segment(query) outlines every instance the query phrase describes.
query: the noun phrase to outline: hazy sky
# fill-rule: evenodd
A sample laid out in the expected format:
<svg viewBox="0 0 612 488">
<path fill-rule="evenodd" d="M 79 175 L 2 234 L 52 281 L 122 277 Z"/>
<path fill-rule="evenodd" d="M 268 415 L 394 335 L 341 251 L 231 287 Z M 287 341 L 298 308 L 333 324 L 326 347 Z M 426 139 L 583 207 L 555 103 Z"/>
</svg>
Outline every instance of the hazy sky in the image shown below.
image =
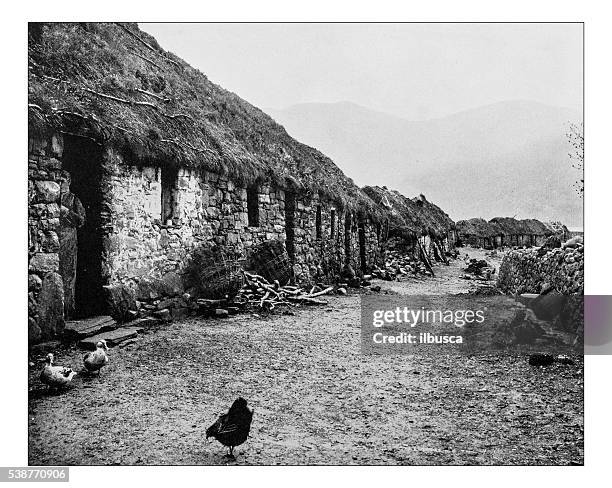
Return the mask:
<svg viewBox="0 0 612 488">
<path fill-rule="evenodd" d="M 159 43 L 205 73 L 209 79 L 261 108 L 285 108 L 296 103 L 350 101 L 369 108 L 413 119 L 438 117 L 465 109 L 505 100 L 524 99 L 582 110 L 582 24 L 139 24 L 142 29 L 156 37 Z"/>
</svg>

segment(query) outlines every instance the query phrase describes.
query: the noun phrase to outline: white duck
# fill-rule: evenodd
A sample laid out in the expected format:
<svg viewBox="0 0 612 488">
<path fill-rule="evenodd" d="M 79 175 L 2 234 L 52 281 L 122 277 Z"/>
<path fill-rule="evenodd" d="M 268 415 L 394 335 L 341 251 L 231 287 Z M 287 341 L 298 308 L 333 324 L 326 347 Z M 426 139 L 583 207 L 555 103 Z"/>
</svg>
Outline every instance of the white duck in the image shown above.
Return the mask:
<svg viewBox="0 0 612 488">
<path fill-rule="evenodd" d="M 84 365 L 86 370 L 91 373 L 95 372 L 99 372 L 101 368 L 108 364 L 109 359 L 106 353 L 108 347 L 105 340 L 103 338 L 101 341 L 97 342 L 95 351 L 86 353 L 83 358 Z"/>
<path fill-rule="evenodd" d="M 40 380 L 50 388 L 56 388 L 63 387 L 69 384 L 77 373 L 70 368 L 62 366 L 57 366 L 53 365 L 54 355 L 49 353 L 46 358 L 46 364 L 40 376 Z"/>
</svg>

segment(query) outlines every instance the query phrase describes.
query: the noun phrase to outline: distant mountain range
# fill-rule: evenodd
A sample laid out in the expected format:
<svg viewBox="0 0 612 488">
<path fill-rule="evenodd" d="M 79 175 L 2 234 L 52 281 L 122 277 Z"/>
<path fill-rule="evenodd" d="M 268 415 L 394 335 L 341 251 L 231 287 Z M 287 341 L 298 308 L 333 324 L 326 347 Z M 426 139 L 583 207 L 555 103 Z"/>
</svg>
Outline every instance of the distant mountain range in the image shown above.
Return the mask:
<svg viewBox="0 0 612 488">
<path fill-rule="evenodd" d="M 421 193 L 440 206 L 455 220 L 477 217 L 512 216 L 545 220 L 560 220 L 570 227 L 582 227 L 582 202 L 572 186 L 579 177 L 578 171 L 571 166 L 568 155 L 570 149 L 565 136 L 569 122 L 579 122 L 582 115 L 574 110 L 527 101 L 507 101 L 468 110 L 437 119 L 414 121 L 375 111 L 347 102 L 298 104 L 283 110 L 266 109 L 295 138 L 320 150 L 332 158 L 341 169 L 359 185 L 385 185 L 412 197 Z"/>
</svg>

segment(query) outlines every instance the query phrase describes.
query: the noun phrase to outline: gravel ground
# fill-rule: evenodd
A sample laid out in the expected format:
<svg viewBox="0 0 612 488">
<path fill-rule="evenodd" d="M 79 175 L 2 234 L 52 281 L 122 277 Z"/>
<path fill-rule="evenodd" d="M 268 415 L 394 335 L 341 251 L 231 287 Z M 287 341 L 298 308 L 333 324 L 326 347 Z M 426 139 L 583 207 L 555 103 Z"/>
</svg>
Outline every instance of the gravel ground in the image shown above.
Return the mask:
<svg viewBox="0 0 612 488">
<path fill-rule="evenodd" d="M 292 315 L 242 315 L 220 320 L 191 319 L 148 330 L 133 344 L 110 350 L 111 363 L 98 377 L 76 377 L 71 388 L 59 394 L 47 394 L 38 381 L 39 364 L 30 368 L 29 463 L 38 465 L 147 464 L 583 464 L 583 364 L 580 357 L 574 365 L 530 368 L 524 356 L 365 356 L 360 353 L 359 296 L 351 295 L 343 297 L 329 297 L 329 306 L 299 309 Z M 213 440 L 205 441 L 205 429 L 239 396 L 245 397 L 255 412 L 250 438 L 235 450 L 236 460 L 225 459 L 225 448 Z M 460 278 L 463 262 L 458 260 L 448 267 L 439 267 L 436 279 L 422 278 L 380 285 L 399 293 L 457 293 L 472 285 Z M 74 348 L 56 349 L 56 364 L 79 366 L 82 352 Z"/>
</svg>

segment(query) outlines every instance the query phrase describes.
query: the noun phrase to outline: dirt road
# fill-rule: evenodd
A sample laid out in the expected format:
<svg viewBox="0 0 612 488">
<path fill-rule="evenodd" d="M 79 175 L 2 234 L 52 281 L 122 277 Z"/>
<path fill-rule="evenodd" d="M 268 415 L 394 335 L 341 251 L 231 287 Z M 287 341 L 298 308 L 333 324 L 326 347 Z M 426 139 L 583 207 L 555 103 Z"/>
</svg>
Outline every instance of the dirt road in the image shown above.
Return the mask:
<svg viewBox="0 0 612 488">
<path fill-rule="evenodd" d="M 243 315 L 220 320 L 191 319 L 151 330 L 129 346 L 110 350 L 111 362 L 98 379 L 76 377 L 73 388 L 55 396 L 41 390 L 37 377 L 38 365 L 31 368 L 29 422 L 31 464 L 491 464 L 578 464 L 583 462 L 583 366 L 580 358 L 575 365 L 533 369 L 522 356 L 450 357 L 365 356 L 360 353 L 359 296 L 329 297 L 329 306 L 299 309 L 292 315 L 255 316 Z M 237 460 L 229 461 L 221 444 L 205 440 L 204 431 L 239 396 L 245 397 L 256 410 L 250 438 L 237 449 Z M 439 266 L 435 277 L 380 284 L 401 294 L 454 293 L 467 290 L 473 284 L 461 279 L 463 260 L 456 260 L 450 267 Z M 55 350 L 57 364 L 80 366 L 81 351 L 73 349 Z"/>
</svg>

